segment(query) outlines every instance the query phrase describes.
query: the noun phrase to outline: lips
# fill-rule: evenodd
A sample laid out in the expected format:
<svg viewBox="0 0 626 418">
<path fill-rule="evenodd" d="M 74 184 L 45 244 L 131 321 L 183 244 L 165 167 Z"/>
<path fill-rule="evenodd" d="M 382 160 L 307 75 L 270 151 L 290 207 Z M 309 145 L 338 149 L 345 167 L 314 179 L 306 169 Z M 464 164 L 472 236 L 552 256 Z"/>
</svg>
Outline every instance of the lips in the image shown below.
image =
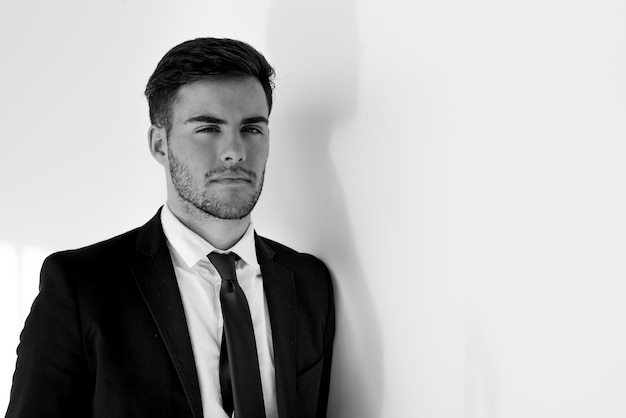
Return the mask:
<svg viewBox="0 0 626 418">
<path fill-rule="evenodd" d="M 231 170 L 226 169 L 220 172 L 214 172 L 207 175 L 209 181 L 217 183 L 236 183 L 243 182 L 252 183 L 255 176 L 253 172 L 247 172 L 248 170 L 241 169 Z"/>
<path fill-rule="evenodd" d="M 210 181 L 213 182 L 234 183 L 237 182 L 248 182 L 252 181 L 248 178 L 238 177 L 222 177 L 218 178 L 215 178 Z"/>
<path fill-rule="evenodd" d="M 210 178 L 210 182 L 215 183 L 223 183 L 227 184 L 234 183 L 251 183 L 252 181 L 251 177 L 241 174 L 226 174 L 224 175 L 220 175 Z"/>
</svg>

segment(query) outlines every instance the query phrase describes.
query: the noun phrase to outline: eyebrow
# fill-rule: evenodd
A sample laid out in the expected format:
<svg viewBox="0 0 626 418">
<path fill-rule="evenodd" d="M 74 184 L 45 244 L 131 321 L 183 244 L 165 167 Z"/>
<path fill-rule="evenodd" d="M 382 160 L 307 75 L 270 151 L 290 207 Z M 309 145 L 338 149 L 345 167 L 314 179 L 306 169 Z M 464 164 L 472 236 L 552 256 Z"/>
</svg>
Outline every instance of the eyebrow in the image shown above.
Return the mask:
<svg viewBox="0 0 626 418">
<path fill-rule="evenodd" d="M 242 124 L 247 124 L 262 123 L 269 124 L 269 122 L 268 118 L 261 116 L 257 116 L 253 117 L 245 118 L 242 122 Z"/>
<path fill-rule="evenodd" d="M 188 119 L 184 122 L 185 124 L 190 123 L 198 122 L 205 123 L 212 123 L 225 125 L 229 123 L 225 120 L 214 116 L 208 115 L 198 115 L 200 116 L 195 116 Z M 256 116 L 243 119 L 241 123 L 243 125 L 247 124 L 262 123 L 269 124 L 269 119 L 263 116 Z"/>
<path fill-rule="evenodd" d="M 203 122 L 204 123 L 225 124 L 227 124 L 227 121 L 223 119 L 208 115 L 200 115 L 198 116 L 192 117 L 186 120 L 185 123 Z"/>
</svg>

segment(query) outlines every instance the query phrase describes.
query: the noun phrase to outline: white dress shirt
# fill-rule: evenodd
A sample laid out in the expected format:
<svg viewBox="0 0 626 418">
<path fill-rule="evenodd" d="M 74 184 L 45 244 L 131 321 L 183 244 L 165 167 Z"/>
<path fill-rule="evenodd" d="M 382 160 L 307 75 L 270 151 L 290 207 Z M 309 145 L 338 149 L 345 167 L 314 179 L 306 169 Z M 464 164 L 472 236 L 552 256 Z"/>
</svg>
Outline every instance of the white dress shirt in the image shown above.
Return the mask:
<svg viewBox="0 0 626 418">
<path fill-rule="evenodd" d="M 263 394 L 267 418 L 278 418 L 275 384 L 274 359 L 272 337 L 270 323 L 260 268 L 257 259 L 252 222 L 242 238 L 231 248 L 226 251 L 217 250 L 213 246 L 180 222 L 166 204 L 161 211 L 161 221 L 166 238 L 183 304 L 198 375 L 204 416 L 212 418 L 228 418 L 222 407 L 221 392 L 219 378 L 219 362 L 223 328 L 223 320 L 220 299 L 221 278 L 207 256 L 211 251 L 224 252 L 235 252 L 240 258 L 236 264 L 237 279 L 247 299 L 250 309 L 256 342 Z"/>
</svg>

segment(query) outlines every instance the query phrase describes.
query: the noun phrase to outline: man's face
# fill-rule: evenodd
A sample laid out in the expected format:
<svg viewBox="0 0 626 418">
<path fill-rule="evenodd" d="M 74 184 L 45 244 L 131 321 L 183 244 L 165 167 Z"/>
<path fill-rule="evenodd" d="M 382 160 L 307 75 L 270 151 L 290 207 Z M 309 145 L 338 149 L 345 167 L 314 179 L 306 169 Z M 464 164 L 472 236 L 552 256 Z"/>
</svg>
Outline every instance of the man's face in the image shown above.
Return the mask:
<svg viewBox="0 0 626 418">
<path fill-rule="evenodd" d="M 167 140 L 167 149 L 169 169 L 168 187 L 173 189 L 183 204 L 190 204 L 208 214 L 221 219 L 240 219 L 246 217 L 255 205 L 261 192 L 269 149 L 268 106 L 263 88 L 257 79 L 249 78 L 208 79 L 186 84 L 179 89 L 171 110 L 171 125 Z"/>
</svg>

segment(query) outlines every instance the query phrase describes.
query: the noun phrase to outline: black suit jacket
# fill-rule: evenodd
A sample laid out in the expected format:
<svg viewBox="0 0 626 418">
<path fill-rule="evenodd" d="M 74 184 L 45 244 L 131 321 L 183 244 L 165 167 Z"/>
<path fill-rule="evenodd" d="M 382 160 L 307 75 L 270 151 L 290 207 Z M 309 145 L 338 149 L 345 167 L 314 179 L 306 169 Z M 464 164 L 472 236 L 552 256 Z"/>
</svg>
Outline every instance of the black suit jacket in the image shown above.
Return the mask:
<svg viewBox="0 0 626 418">
<path fill-rule="evenodd" d="M 203 416 L 196 368 L 181 298 L 161 224 L 160 212 L 142 227 L 106 241 L 85 248 L 53 254 L 44 261 L 41 274 L 40 292 L 33 305 L 21 336 L 7 417 L 64 417 L 167 418 Z M 334 332 L 334 305 L 330 275 L 324 264 L 313 256 L 296 252 L 275 242 L 255 235 L 257 251 L 271 323 L 274 353 L 278 410 L 281 418 L 310 417 L 325 417 L 328 394 Z"/>
</svg>

